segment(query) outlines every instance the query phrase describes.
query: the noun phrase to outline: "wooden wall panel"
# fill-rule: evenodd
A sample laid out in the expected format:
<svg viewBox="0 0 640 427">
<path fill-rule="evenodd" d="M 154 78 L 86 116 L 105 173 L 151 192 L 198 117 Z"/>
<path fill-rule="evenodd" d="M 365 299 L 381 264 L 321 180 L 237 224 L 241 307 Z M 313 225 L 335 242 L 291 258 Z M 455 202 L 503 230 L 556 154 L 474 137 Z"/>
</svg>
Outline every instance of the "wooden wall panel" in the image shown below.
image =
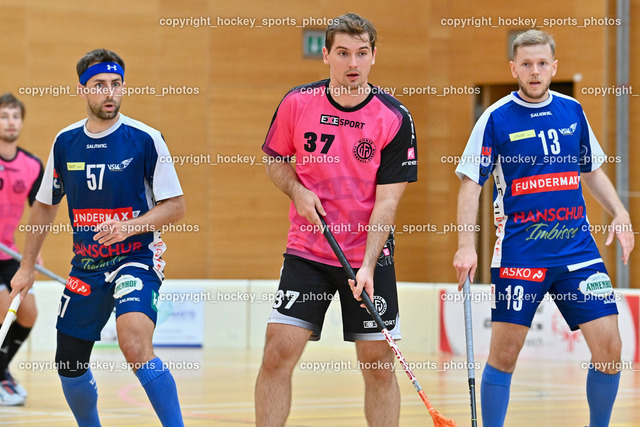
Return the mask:
<svg viewBox="0 0 640 427">
<path fill-rule="evenodd" d="M 640 44 L 632 42 L 630 45 L 631 70 L 630 68 L 630 83 L 635 86 L 634 97 L 631 98 L 629 114 L 630 122 L 629 160 L 630 164 L 630 210 L 635 226 L 636 231 L 640 229 L 640 167 L 638 167 L 640 162 L 640 144 L 638 144 L 638 135 L 640 135 L 640 124 L 636 118 L 640 116 L 640 103 L 639 98 L 635 95 L 640 95 L 640 75 L 640 67 L 638 67 L 638 58 L 640 58 Z M 631 278 L 632 282 L 635 287 L 640 287 L 639 279 L 640 273 L 640 261 L 637 253 L 632 257 L 631 268 Z M 636 23 L 640 21 L 640 10 L 634 1 L 634 6 L 631 10 L 630 22 Z M 636 25 L 632 25 L 630 31 L 630 39 L 633 41 L 640 40 L 640 26 Z M 640 241 L 636 243 L 640 246 Z"/>
<path fill-rule="evenodd" d="M 187 202 L 187 216 L 181 223 L 199 231 L 166 233 L 168 274 L 172 278 L 277 278 L 286 242 L 288 199 L 271 184 L 263 170 L 261 145 L 276 106 L 290 87 L 328 77 L 328 68 L 321 61 L 301 58 L 301 29 L 294 25 L 254 28 L 243 26 L 195 27 L 188 22 L 183 28 L 160 25 L 160 19 L 175 18 L 217 22 L 217 18 L 253 18 L 260 25 L 263 18 L 291 18 L 300 25 L 305 18 L 329 19 L 352 9 L 371 19 L 379 29 L 378 56 L 369 81 L 395 90 L 399 99 L 412 111 L 419 140 L 419 181 L 409 186 L 398 211 L 397 262 L 399 279 L 411 281 L 453 281 L 456 276 L 451 264 L 457 245 L 456 233 L 444 233 L 444 227 L 455 222 L 458 181 L 448 156 L 460 156 L 473 125 L 474 94 L 441 96 L 444 88 L 471 88 L 482 85 L 514 83 L 507 64 L 507 33 L 511 26 L 454 28 L 441 22 L 449 18 L 491 18 L 495 25 L 499 18 L 538 18 L 571 18 L 602 17 L 612 13 L 612 2 L 544 1 L 529 5 L 497 0 L 479 3 L 469 0 L 450 1 L 408 0 L 400 6 L 359 0 L 346 5 L 338 1 L 281 2 L 194 0 L 179 3 L 166 0 L 112 1 L 106 9 L 66 0 L 53 3 L 42 0 L 32 0 L 19 5 L 7 0 L 0 0 L 0 16 L 7 17 L 0 28 L 0 50 L 2 54 L 0 92 L 35 86 L 63 86 L 75 91 L 75 63 L 82 54 L 98 46 L 118 51 L 127 63 L 126 82 L 131 87 L 198 89 L 198 94 L 132 95 L 123 100 L 122 112 L 161 130 L 173 154 L 187 161 L 177 167 Z M 575 81 L 576 97 L 583 103 L 593 129 L 608 153 L 615 153 L 615 98 L 580 94 L 582 87 L 613 85 L 615 37 L 615 27 L 559 25 L 549 29 L 558 42 L 559 80 L 572 81 L 578 73 L 583 79 Z M 28 111 L 21 143 L 46 161 L 53 137 L 61 128 L 85 116 L 84 100 L 69 95 L 32 97 L 22 95 Z M 50 237 L 43 252 L 50 267 L 62 274 L 68 269 L 71 236 L 64 233 Z M 587 195 L 592 223 L 606 223 L 610 219 Z M 631 167 L 631 191 L 639 195 L 637 169 Z M 254 156 L 254 164 L 225 162 L 239 156 Z M 429 87 L 437 92 L 409 96 L 406 90 Z M 632 216 L 638 220 L 639 197 L 631 198 Z M 636 166 L 640 148 L 632 142 L 630 157 Z M 603 248 L 609 267 L 613 271 L 613 250 Z M 406 232 L 410 226 L 430 226 L 432 231 Z M 631 119 L 638 110 L 638 98 L 631 98 Z M 62 207 L 56 221 L 66 223 L 66 206 Z M 632 60 L 632 80 L 638 77 L 637 60 Z M 638 8 L 632 8 L 631 23 L 639 22 Z M 630 133 L 633 139 L 638 124 L 632 120 Z M 632 43 L 632 58 L 638 58 L 636 45 Z M 638 30 L 638 25 L 632 26 L 632 41 Z M 614 166 L 609 164 L 607 171 L 613 178 Z"/>
</svg>

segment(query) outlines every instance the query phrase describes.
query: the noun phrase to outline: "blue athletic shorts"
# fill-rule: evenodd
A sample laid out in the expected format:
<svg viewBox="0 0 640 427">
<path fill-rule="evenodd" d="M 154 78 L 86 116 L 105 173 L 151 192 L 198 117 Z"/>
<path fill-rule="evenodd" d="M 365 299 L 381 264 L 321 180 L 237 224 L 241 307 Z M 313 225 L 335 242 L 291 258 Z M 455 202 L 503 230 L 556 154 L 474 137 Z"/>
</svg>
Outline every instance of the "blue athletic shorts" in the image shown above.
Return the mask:
<svg viewBox="0 0 640 427">
<path fill-rule="evenodd" d="M 58 312 L 57 329 L 65 334 L 78 338 L 90 341 L 99 341 L 101 332 L 115 307 L 117 317 L 124 313 L 131 312 L 141 312 L 145 314 L 155 323 L 157 318 L 158 293 L 161 284 L 161 280 L 152 268 L 139 263 L 130 263 L 119 267 L 108 273 L 99 273 L 87 272 L 72 268 L 61 299 Z"/>
<path fill-rule="evenodd" d="M 580 324 L 612 314 L 618 314 L 616 303 L 616 296 L 606 269 L 602 262 L 598 262 L 578 269 L 566 267 L 542 268 L 491 268 L 491 288 L 493 297 L 492 308 L 492 321 L 506 322 L 530 327 L 538 306 L 543 299 L 550 299 L 554 301 L 571 330 L 578 330 Z"/>
</svg>

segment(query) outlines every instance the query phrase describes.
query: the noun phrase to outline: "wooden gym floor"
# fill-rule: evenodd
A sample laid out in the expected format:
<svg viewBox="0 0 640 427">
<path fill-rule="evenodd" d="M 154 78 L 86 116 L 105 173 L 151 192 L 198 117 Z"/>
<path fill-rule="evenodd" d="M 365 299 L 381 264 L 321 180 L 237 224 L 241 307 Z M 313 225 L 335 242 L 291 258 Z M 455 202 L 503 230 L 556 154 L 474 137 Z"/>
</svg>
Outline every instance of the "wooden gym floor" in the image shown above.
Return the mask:
<svg viewBox="0 0 640 427">
<path fill-rule="evenodd" d="M 158 348 L 156 352 L 164 361 L 173 363 L 172 371 L 177 382 L 186 426 L 237 426 L 254 424 L 253 390 L 262 350 L 178 349 Z M 293 404 L 287 426 L 365 426 L 362 407 L 363 386 L 352 349 L 348 347 L 329 351 L 317 349 L 310 342 L 294 374 Z M 507 421 L 507 426 L 584 426 L 588 424 L 588 411 L 585 394 L 586 371 L 577 363 L 556 363 L 521 360 L 514 375 Z M 52 368 L 53 353 L 20 353 L 11 364 L 12 373 L 30 393 L 25 407 L 0 407 L 0 425 L 21 426 L 67 426 L 76 425 L 63 397 L 57 374 Z M 118 349 L 95 349 L 92 358 L 92 369 L 98 383 L 100 416 L 103 426 L 158 426 L 159 422 L 134 374 L 125 368 Z M 470 425 L 468 389 L 464 359 L 438 355 L 404 354 L 408 361 L 415 364 L 415 374 L 436 409 L 462 426 Z M 611 426 L 640 426 L 640 366 L 626 366 L 621 381 Z M 402 395 L 401 426 L 432 426 L 431 418 L 399 364 L 396 369 Z M 477 395 L 479 400 L 480 368 L 476 374 L 478 385 Z M 484 359 L 476 362 L 484 368 Z"/>
</svg>

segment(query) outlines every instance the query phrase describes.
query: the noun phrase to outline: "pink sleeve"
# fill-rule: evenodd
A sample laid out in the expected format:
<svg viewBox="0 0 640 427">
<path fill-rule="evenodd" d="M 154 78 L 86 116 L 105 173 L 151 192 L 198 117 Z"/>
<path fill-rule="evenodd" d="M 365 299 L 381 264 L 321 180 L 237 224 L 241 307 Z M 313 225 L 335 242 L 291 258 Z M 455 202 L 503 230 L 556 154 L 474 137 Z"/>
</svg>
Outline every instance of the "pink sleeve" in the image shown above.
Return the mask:
<svg viewBox="0 0 640 427">
<path fill-rule="evenodd" d="M 295 150 L 293 138 L 294 119 L 293 114 L 294 109 L 293 106 L 297 91 L 291 91 L 284 97 L 274 115 L 262 149 L 267 154 L 274 157 L 287 157 L 295 154 Z"/>
</svg>

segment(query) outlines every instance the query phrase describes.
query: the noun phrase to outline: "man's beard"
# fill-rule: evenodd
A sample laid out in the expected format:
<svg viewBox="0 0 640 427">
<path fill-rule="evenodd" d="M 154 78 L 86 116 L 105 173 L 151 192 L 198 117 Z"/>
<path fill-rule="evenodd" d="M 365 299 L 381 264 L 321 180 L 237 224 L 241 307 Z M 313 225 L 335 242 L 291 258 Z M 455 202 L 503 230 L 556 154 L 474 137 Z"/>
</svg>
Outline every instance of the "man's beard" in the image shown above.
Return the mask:
<svg viewBox="0 0 640 427">
<path fill-rule="evenodd" d="M 549 91 L 550 82 L 548 83 L 542 92 L 538 95 L 534 95 L 528 92 L 528 91 L 525 85 L 524 86 L 520 80 L 519 82 L 519 86 L 522 91 L 528 98 L 536 100 L 540 100 L 547 95 L 548 89 Z"/>
<path fill-rule="evenodd" d="M 18 139 L 19 135 L 18 133 L 10 135 L 5 135 L 1 137 L 0 136 L 0 140 L 8 143 L 12 143 L 16 141 Z"/>
<path fill-rule="evenodd" d="M 102 120 L 108 120 L 112 119 L 117 116 L 120 106 L 120 105 L 114 103 L 116 102 L 111 101 L 114 105 L 114 109 L 113 112 L 107 113 L 102 111 L 102 105 L 98 106 L 89 105 L 90 110 L 92 111 L 93 115 Z"/>
</svg>

